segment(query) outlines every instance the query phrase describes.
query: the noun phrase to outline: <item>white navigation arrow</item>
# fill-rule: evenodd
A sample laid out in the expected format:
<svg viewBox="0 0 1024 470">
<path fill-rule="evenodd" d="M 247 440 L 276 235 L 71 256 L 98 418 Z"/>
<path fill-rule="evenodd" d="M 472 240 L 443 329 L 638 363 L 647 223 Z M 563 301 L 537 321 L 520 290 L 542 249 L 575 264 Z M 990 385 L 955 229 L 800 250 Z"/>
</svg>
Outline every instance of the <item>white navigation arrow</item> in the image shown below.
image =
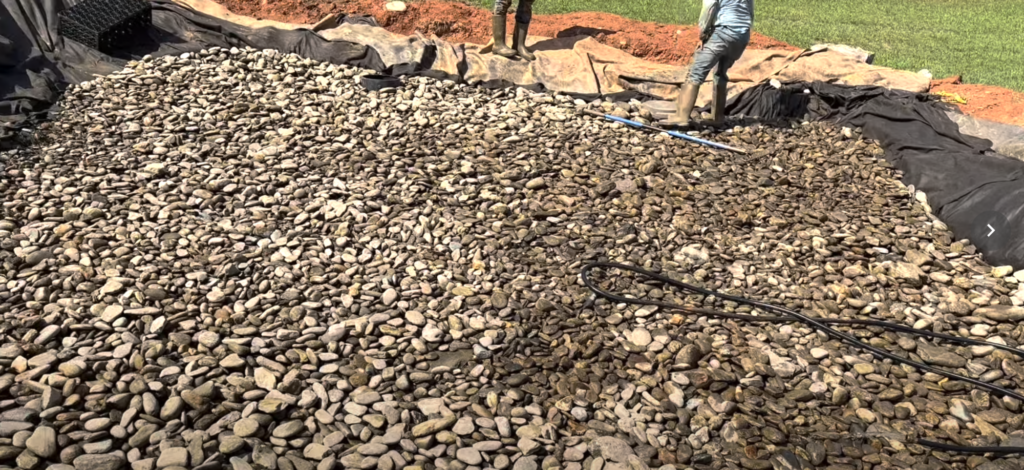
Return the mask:
<svg viewBox="0 0 1024 470">
<path fill-rule="evenodd" d="M 987 227 L 990 228 L 990 233 L 986 236 L 989 237 L 994 233 L 995 229 L 989 224 L 987 224 Z"/>
</svg>

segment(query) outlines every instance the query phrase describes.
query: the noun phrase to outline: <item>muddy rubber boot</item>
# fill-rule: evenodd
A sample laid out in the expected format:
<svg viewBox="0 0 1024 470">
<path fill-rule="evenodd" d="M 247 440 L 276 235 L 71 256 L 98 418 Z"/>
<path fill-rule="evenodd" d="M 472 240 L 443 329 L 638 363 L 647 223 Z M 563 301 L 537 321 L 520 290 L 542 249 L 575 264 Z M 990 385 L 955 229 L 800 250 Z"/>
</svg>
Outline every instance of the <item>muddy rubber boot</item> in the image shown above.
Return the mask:
<svg viewBox="0 0 1024 470">
<path fill-rule="evenodd" d="M 527 49 L 526 44 L 526 40 L 529 28 L 529 23 L 518 23 L 517 21 L 513 35 L 513 46 L 520 57 L 528 61 L 534 61 L 536 58 L 534 54 Z"/>
<path fill-rule="evenodd" d="M 725 107 L 727 99 L 727 82 L 720 82 L 715 80 L 712 99 L 711 120 L 710 124 L 717 127 L 724 125 L 726 116 L 725 113 Z"/>
<path fill-rule="evenodd" d="M 517 55 L 515 51 L 506 45 L 506 15 L 494 15 L 492 28 L 494 43 L 492 51 L 496 55 L 507 58 L 513 58 Z"/>
<path fill-rule="evenodd" d="M 679 127 L 687 127 L 690 123 L 690 115 L 695 105 L 699 90 L 699 85 L 686 83 L 682 86 L 676 103 L 676 113 L 669 117 L 663 124 Z"/>
</svg>

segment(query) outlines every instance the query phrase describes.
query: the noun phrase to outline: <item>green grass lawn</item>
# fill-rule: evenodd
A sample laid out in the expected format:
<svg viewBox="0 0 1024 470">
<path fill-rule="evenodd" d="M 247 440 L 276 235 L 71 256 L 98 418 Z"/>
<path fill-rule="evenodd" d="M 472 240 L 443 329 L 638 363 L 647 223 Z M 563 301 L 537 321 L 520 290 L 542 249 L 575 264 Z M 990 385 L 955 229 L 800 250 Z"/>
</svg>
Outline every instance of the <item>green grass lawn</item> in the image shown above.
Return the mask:
<svg viewBox="0 0 1024 470">
<path fill-rule="evenodd" d="M 876 52 L 876 64 L 912 71 L 927 69 L 937 78 L 960 74 L 965 82 L 996 85 L 1024 92 L 1024 0 L 756 0 L 755 28 L 758 32 L 801 47 L 823 42 L 848 44 Z M 537 15 L 581 11 L 604 11 L 643 21 L 682 24 L 695 24 L 699 15 L 701 0 L 536 0 L 534 10 Z M 489 8 L 494 0 L 466 0 Z"/>
</svg>

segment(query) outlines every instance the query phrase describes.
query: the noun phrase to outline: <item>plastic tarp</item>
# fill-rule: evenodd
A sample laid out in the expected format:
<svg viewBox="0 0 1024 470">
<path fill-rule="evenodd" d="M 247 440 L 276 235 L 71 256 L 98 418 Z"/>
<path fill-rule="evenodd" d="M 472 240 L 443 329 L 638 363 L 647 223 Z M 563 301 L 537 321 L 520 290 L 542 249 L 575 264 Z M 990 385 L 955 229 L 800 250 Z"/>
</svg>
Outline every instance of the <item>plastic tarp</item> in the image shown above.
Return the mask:
<svg viewBox="0 0 1024 470">
<path fill-rule="evenodd" d="M 529 36 L 527 43 L 538 59 L 533 62 L 503 59 L 490 53 L 490 46 L 450 43 L 439 38 L 420 35 L 403 36 L 365 25 L 345 24 L 319 32 L 326 38 L 343 40 L 366 45 L 377 50 L 388 67 L 411 62 L 427 65 L 434 71 L 473 84 L 501 82 L 565 93 L 600 95 L 634 92 L 659 99 L 674 100 L 687 74 L 687 67 L 654 63 L 637 58 L 588 36 L 549 38 Z M 919 74 L 866 64 L 859 58 L 842 51 L 820 48 L 816 50 L 789 51 L 747 50 L 730 71 L 729 94 L 734 94 L 764 81 L 774 79 L 783 83 L 821 81 L 850 85 L 875 85 L 917 92 L 928 91 L 929 79 Z M 710 87 L 702 87 L 697 105 L 703 105 L 710 101 Z M 196 7 L 209 0 L 191 0 Z"/>
<path fill-rule="evenodd" d="M 794 84 L 778 88 L 765 84 L 749 89 L 728 102 L 727 112 L 766 119 L 790 118 L 832 120 L 842 125 L 862 128 L 865 136 L 879 141 L 884 148 L 886 159 L 905 174 L 902 182 L 924 192 L 936 216 L 950 227 L 957 237 L 970 239 L 983 253 L 990 264 L 1024 267 L 1024 195 L 1024 162 L 993 151 L 991 141 L 962 133 L 957 123 L 950 119 L 951 106 L 929 99 L 923 95 L 869 86 L 844 87 L 819 82 L 808 84 Z"/>
</svg>

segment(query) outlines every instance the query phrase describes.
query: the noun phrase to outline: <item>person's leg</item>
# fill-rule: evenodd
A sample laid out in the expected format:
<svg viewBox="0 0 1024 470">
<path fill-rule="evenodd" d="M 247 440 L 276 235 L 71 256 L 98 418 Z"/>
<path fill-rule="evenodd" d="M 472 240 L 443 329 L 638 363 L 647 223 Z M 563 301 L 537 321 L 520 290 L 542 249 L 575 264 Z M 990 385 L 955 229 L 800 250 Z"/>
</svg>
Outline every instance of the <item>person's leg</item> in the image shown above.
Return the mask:
<svg viewBox="0 0 1024 470">
<path fill-rule="evenodd" d="M 492 19 L 492 29 L 494 45 L 492 50 L 494 54 L 504 57 L 509 58 L 515 57 L 515 51 L 506 45 L 506 19 L 508 10 L 511 4 L 512 0 L 495 0 L 494 7 L 494 13 Z"/>
<path fill-rule="evenodd" d="M 711 71 L 718 63 L 729 47 L 722 39 L 717 28 L 709 40 L 694 54 L 686 82 L 682 85 L 677 102 L 676 113 L 668 121 L 669 125 L 684 126 L 689 125 L 690 117 L 696 101 L 700 85 L 704 82 Z"/>
<path fill-rule="evenodd" d="M 517 7 L 516 12 L 515 18 L 517 23 L 529 24 L 532 19 L 532 6 L 535 0 L 519 0 Z"/>
<path fill-rule="evenodd" d="M 701 85 L 726 53 L 728 45 L 721 41 L 720 33 L 717 29 L 712 35 L 708 42 L 704 44 L 702 48 L 694 53 L 691 66 L 687 76 L 687 83 L 692 84 Z"/>
<path fill-rule="evenodd" d="M 725 106 L 727 98 L 728 71 L 742 55 L 749 42 L 750 36 L 749 31 L 741 32 L 730 29 L 724 28 L 722 32 L 722 38 L 726 41 L 728 46 L 719 60 L 713 77 L 714 87 L 712 98 L 712 123 L 719 125 L 725 122 Z"/>
<path fill-rule="evenodd" d="M 535 60 L 535 56 L 529 51 L 525 45 L 530 23 L 532 19 L 532 5 L 534 0 L 519 0 L 515 16 L 516 24 L 513 36 L 513 44 L 512 46 L 521 57 L 530 61 Z"/>
</svg>

